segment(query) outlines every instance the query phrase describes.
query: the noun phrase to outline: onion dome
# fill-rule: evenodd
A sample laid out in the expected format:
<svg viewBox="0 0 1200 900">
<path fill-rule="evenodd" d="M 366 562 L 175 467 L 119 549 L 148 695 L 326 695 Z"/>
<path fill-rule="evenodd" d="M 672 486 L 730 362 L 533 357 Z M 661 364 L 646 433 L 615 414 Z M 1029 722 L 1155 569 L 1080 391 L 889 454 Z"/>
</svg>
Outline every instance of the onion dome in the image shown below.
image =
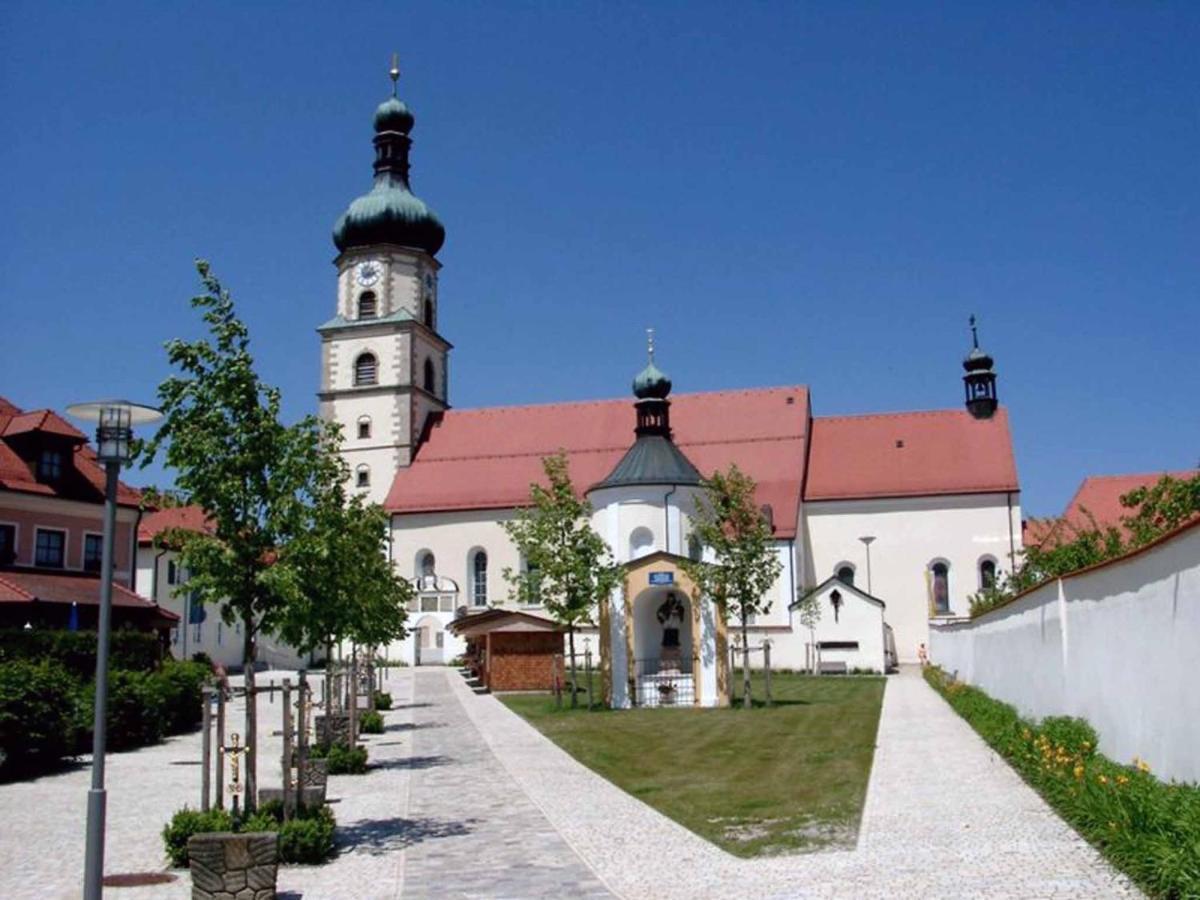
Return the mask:
<svg viewBox="0 0 1200 900">
<path fill-rule="evenodd" d="M 652 359 L 647 365 L 635 378 L 632 385 L 634 395 L 639 399 L 665 399 L 671 391 L 672 383 L 669 377 L 656 367 Z"/>
<path fill-rule="evenodd" d="M 376 244 L 391 244 L 418 249 L 434 256 L 441 248 L 445 239 L 445 230 L 435 213 L 412 192 L 409 180 L 409 152 L 411 145 L 409 134 L 414 124 L 414 117 L 404 102 L 395 97 L 395 82 L 399 75 L 398 67 L 392 64 L 393 96 L 379 105 L 374 117 L 376 159 L 374 164 L 375 184 L 369 192 L 355 199 L 336 223 L 333 232 L 333 240 L 339 251 Z"/>
</svg>

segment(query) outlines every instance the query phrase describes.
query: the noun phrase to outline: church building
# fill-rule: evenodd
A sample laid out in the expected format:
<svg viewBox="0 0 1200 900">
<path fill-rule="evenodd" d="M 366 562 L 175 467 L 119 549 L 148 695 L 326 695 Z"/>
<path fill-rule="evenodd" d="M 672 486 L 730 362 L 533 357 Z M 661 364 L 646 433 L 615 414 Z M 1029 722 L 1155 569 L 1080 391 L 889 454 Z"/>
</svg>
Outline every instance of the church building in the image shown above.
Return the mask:
<svg viewBox="0 0 1200 900">
<path fill-rule="evenodd" d="M 352 202 L 335 225 L 337 282 L 335 315 L 321 327 L 321 415 L 341 424 L 353 487 L 391 514 L 391 560 L 418 588 L 409 616 L 413 634 L 388 654 L 417 664 L 448 662 L 464 645 L 446 626 L 466 612 L 517 605 L 501 573 L 525 565 L 501 525 L 528 501 L 530 483 L 543 480 L 542 458 L 565 450 L 573 482 L 593 504 L 593 525 L 626 569 L 625 584 L 596 613 L 590 646 L 604 652 L 606 693 L 615 706 L 673 701 L 713 706 L 726 685 L 729 646 L 738 630 L 692 593 L 675 561 L 703 552 L 693 537 L 691 521 L 702 477 L 735 464 L 757 482 L 757 501 L 770 523 L 783 572 L 770 593 L 771 609 L 752 623 L 751 645 L 771 640 L 773 665 L 801 668 L 818 659 L 845 669 L 883 669 L 894 661 L 915 662 L 933 623 L 968 616 L 970 596 L 1010 569 L 1021 544 L 1019 488 L 1006 411 L 998 405 L 993 360 L 974 343 L 964 362 L 965 408 L 846 416 L 814 416 L 809 389 L 802 384 L 677 394 L 653 357 L 633 383 L 633 398 L 460 410 L 449 405 L 450 343 L 439 330 L 438 253 L 445 239 L 444 225 L 410 187 L 409 154 L 414 117 L 394 91 L 374 115 L 374 186 Z M 796 619 L 797 601 L 815 592 L 822 616 L 811 631 Z M 665 672 L 691 676 L 664 689 L 657 680 Z"/>
</svg>

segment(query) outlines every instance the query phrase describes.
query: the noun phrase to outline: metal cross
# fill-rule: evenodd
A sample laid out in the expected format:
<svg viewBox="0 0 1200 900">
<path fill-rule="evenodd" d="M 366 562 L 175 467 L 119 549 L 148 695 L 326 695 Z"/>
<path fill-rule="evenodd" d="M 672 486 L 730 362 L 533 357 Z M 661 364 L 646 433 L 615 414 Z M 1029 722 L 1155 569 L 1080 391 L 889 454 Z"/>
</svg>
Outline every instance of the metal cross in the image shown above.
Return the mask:
<svg viewBox="0 0 1200 900">
<path fill-rule="evenodd" d="M 392 61 L 389 73 L 393 85 L 392 92 L 393 97 L 397 97 L 397 84 L 401 73 L 398 62 L 398 54 L 394 52 L 392 55 Z"/>
</svg>

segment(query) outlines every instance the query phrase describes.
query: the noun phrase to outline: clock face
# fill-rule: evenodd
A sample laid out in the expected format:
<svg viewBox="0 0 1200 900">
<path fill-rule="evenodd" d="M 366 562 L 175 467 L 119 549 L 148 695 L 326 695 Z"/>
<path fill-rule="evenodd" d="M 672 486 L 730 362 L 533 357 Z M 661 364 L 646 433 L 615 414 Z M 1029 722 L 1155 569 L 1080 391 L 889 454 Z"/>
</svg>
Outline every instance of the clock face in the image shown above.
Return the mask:
<svg viewBox="0 0 1200 900">
<path fill-rule="evenodd" d="M 382 267 L 378 262 L 372 261 L 364 261 L 357 266 L 356 273 L 356 277 L 359 284 L 365 287 L 373 285 L 380 278 Z"/>
</svg>

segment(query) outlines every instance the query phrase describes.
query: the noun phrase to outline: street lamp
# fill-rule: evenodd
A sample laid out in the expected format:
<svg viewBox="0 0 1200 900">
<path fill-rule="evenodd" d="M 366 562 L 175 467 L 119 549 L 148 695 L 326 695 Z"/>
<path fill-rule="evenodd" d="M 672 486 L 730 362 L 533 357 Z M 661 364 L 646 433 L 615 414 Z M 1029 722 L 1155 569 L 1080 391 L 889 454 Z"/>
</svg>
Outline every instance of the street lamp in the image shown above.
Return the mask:
<svg viewBox="0 0 1200 900">
<path fill-rule="evenodd" d="M 156 421 L 161 415 L 158 409 L 121 400 L 107 400 L 67 406 L 67 412 L 77 418 L 98 423 L 96 432 L 97 458 L 105 467 L 106 479 L 101 568 L 100 601 L 97 634 L 92 781 L 87 804 L 87 829 L 84 884 L 84 900 L 101 900 L 102 890 L 106 805 L 105 774 L 106 722 L 114 537 L 115 533 L 117 488 L 120 468 L 131 459 L 132 425 Z"/>
<path fill-rule="evenodd" d="M 867 593 L 873 595 L 872 587 L 871 564 L 870 547 L 871 543 L 875 541 L 876 536 L 860 536 L 859 539 L 864 545 L 866 549 L 867 579 Z"/>
</svg>

